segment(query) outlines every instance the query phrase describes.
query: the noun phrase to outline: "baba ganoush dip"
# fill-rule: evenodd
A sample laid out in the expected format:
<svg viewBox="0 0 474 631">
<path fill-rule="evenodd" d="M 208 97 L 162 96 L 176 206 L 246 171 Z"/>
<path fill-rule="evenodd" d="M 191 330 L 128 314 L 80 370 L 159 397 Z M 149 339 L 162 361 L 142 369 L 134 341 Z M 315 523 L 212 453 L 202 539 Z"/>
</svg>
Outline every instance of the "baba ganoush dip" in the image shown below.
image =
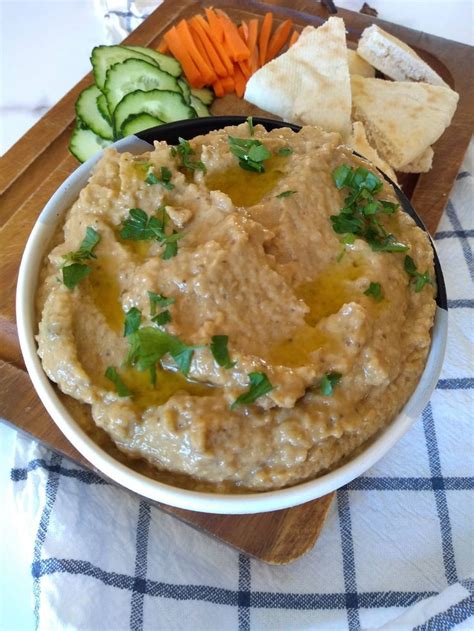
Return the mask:
<svg viewBox="0 0 474 631">
<path fill-rule="evenodd" d="M 296 133 L 286 128 L 268 131 L 249 122 L 219 130 L 172 147 L 155 141 L 154 149 L 139 156 L 107 149 L 66 217 L 42 270 L 37 300 L 39 318 L 38 349 L 45 372 L 61 391 L 85 405 L 96 423 L 132 461 L 145 460 L 168 481 L 218 492 L 276 489 L 310 479 L 336 466 L 393 419 L 411 395 L 424 368 L 435 311 L 433 253 L 427 236 L 400 207 L 392 189 L 372 165 L 353 155 L 336 134 L 309 126 Z"/>
</svg>

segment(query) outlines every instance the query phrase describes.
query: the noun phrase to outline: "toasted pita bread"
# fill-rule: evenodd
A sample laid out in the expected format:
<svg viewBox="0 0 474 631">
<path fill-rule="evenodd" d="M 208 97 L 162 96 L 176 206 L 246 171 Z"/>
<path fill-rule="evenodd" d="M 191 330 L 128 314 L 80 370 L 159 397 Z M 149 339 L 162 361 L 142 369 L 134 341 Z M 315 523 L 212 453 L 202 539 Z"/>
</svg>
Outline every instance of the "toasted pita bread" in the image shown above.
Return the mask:
<svg viewBox="0 0 474 631">
<path fill-rule="evenodd" d="M 431 168 L 434 154 L 432 147 L 428 147 L 423 153 L 411 162 L 399 168 L 398 170 L 403 173 L 424 173 L 428 172 Z"/>
<path fill-rule="evenodd" d="M 328 131 L 335 131 L 346 137 L 350 134 L 351 95 L 344 21 L 340 18 L 331 17 L 320 28 L 306 27 L 295 44 L 285 53 L 266 64 L 252 75 L 248 81 L 244 99 L 265 110 L 297 124 L 316 125 Z"/>
<path fill-rule="evenodd" d="M 438 139 L 449 125 L 456 109 L 459 95 L 450 89 L 425 83 L 395 82 L 372 78 L 353 76 L 351 81 L 352 85 L 353 118 L 364 123 L 369 142 L 375 146 L 379 155 L 396 170 L 416 159 L 432 144 Z"/>
<path fill-rule="evenodd" d="M 348 56 L 348 60 L 349 70 L 350 75 L 357 75 L 365 77 L 375 77 L 375 68 L 373 67 L 363 59 L 352 49 L 348 49 L 347 52 Z"/>
<path fill-rule="evenodd" d="M 376 26 L 372 25 L 364 30 L 358 44 L 357 53 L 370 64 L 389 77 L 398 81 L 421 81 L 435 85 L 448 87 L 441 77 L 426 63 L 405 43 Z"/>
<path fill-rule="evenodd" d="M 364 125 L 360 122 L 354 122 L 352 135 L 349 142 L 350 146 L 358 153 L 364 157 L 383 172 L 391 179 L 395 182 L 397 182 L 396 174 L 387 162 L 386 162 L 379 156 L 377 152 L 369 143 L 366 136 Z"/>
</svg>

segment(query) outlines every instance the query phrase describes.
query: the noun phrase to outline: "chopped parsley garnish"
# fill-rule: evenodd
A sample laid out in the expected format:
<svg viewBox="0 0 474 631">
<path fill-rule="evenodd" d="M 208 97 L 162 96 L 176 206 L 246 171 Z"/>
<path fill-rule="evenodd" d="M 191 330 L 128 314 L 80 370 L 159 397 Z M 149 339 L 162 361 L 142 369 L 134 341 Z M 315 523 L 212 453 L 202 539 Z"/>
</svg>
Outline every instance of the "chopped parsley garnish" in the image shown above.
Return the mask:
<svg viewBox="0 0 474 631">
<path fill-rule="evenodd" d="M 238 406 L 244 404 L 249 404 L 254 403 L 257 399 L 273 390 L 274 388 L 265 373 L 259 372 L 253 372 L 248 375 L 250 380 L 249 389 L 238 397 L 231 405 L 231 409 L 235 409 Z"/>
<path fill-rule="evenodd" d="M 128 336 L 130 347 L 127 358 L 127 362 L 141 371 L 149 370 L 152 383 L 156 383 L 156 365 L 161 359 L 165 355 L 169 353 L 175 362 L 179 370 L 185 375 L 188 375 L 194 351 L 198 347 L 194 346 L 188 346 L 178 338 L 160 329 L 153 327 L 143 327 Z"/>
<path fill-rule="evenodd" d="M 320 393 L 324 396 L 332 396 L 334 388 L 338 385 L 342 377 L 340 373 L 335 372 L 329 373 L 324 374 L 321 380 L 320 385 Z"/>
<path fill-rule="evenodd" d="M 238 158 L 240 167 L 245 170 L 260 173 L 266 172 L 263 162 L 267 159 L 271 157 L 271 153 L 259 140 L 253 139 L 245 139 L 228 136 L 228 142 L 231 153 Z"/>
<path fill-rule="evenodd" d="M 157 294 L 153 292 L 148 291 L 148 294 L 150 302 L 150 312 L 151 316 L 156 315 L 156 310 L 157 306 L 163 309 L 175 303 L 175 298 L 172 297 L 168 298 L 161 294 Z"/>
<path fill-rule="evenodd" d="M 290 196 L 296 193 L 298 191 L 292 190 L 288 190 L 282 192 L 277 195 L 276 194 L 276 198 L 285 198 Z"/>
<path fill-rule="evenodd" d="M 252 116 L 248 116 L 246 121 L 249 128 L 249 132 L 252 137 L 254 134 L 254 129 L 253 118 Z"/>
<path fill-rule="evenodd" d="M 158 210 L 158 215 L 149 217 L 146 212 L 139 208 L 130 209 L 128 218 L 123 222 L 120 237 L 125 240 L 141 241 L 142 240 L 156 240 L 165 246 L 160 258 L 165 260 L 171 258 L 177 254 L 178 248 L 177 241 L 185 235 L 174 230 L 169 234 L 165 233 L 169 221 L 169 217 L 166 211 L 166 207 L 163 204 Z"/>
<path fill-rule="evenodd" d="M 181 159 L 182 166 L 190 171 L 200 170 L 204 173 L 206 173 L 207 169 L 202 161 L 192 159 L 191 156 L 195 155 L 195 152 L 190 145 L 188 141 L 182 138 L 179 138 L 179 145 L 171 147 L 171 153 L 172 157 L 179 156 Z"/>
<path fill-rule="evenodd" d="M 377 302 L 381 302 L 383 299 L 383 293 L 382 288 L 380 283 L 376 282 L 370 282 L 370 284 L 366 291 L 364 291 L 364 295 L 371 297 Z"/>
<path fill-rule="evenodd" d="M 291 155 L 294 151 L 292 147 L 286 146 L 288 147 L 282 147 L 278 149 L 277 154 L 278 156 L 285 157 Z"/>
<path fill-rule="evenodd" d="M 339 234 L 348 234 L 364 239 L 374 251 L 387 252 L 402 252 L 407 250 L 408 246 L 398 241 L 394 235 L 389 233 L 377 219 L 377 214 L 392 214 L 398 209 L 398 204 L 384 200 L 376 199 L 375 195 L 382 189 L 382 181 L 372 173 L 363 167 L 353 168 L 343 163 L 332 172 L 332 178 L 337 189 L 347 188 L 349 193 L 344 201 L 344 205 L 339 214 L 330 217 L 335 232 Z"/>
<path fill-rule="evenodd" d="M 105 377 L 114 383 L 116 391 L 119 397 L 124 397 L 131 396 L 131 392 L 122 380 L 114 367 L 111 366 L 106 369 L 105 373 Z"/>
<path fill-rule="evenodd" d="M 81 243 L 79 248 L 76 252 L 71 252 L 63 256 L 64 261 L 72 264 L 62 266 L 63 281 L 68 289 L 74 289 L 78 283 L 90 274 L 91 268 L 87 265 L 79 262 L 82 261 L 97 258 L 93 251 L 100 241 L 100 236 L 98 232 L 91 227 L 87 227 L 85 237 Z"/>
<path fill-rule="evenodd" d="M 145 180 L 145 182 L 151 185 L 159 184 L 168 190 L 172 190 L 175 186 L 170 182 L 172 174 L 170 170 L 167 167 L 163 166 L 160 169 L 160 177 L 157 177 L 156 174 L 151 171 L 148 174 Z"/>
<path fill-rule="evenodd" d="M 232 368 L 236 364 L 230 360 L 228 348 L 228 336 L 224 335 L 216 335 L 211 338 L 210 348 L 213 356 L 218 365 L 224 368 L 228 369 Z"/>
<path fill-rule="evenodd" d="M 169 310 L 165 310 L 156 315 L 152 317 L 152 321 L 157 324 L 161 326 L 162 326 L 170 322 L 171 322 L 171 314 Z"/>
<path fill-rule="evenodd" d="M 139 328 L 141 321 L 142 316 L 140 310 L 133 306 L 126 314 L 124 322 L 124 337 L 128 336 L 136 332 Z"/>
<path fill-rule="evenodd" d="M 426 284 L 434 284 L 427 270 L 424 274 L 417 271 L 416 265 L 414 261 L 410 256 L 406 255 L 404 261 L 404 268 L 407 273 L 412 279 L 412 285 L 416 293 L 420 293 Z"/>
</svg>

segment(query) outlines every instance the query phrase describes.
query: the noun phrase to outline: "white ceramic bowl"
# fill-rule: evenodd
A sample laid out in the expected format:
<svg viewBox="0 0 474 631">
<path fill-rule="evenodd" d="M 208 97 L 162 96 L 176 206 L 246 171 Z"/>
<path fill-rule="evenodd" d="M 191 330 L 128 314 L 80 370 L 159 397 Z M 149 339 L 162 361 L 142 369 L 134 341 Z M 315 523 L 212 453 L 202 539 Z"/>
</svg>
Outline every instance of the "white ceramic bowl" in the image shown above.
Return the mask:
<svg viewBox="0 0 474 631">
<path fill-rule="evenodd" d="M 447 336 L 447 309 L 443 277 L 435 251 L 438 291 L 437 306 L 432 336 L 432 342 L 426 365 L 416 389 L 398 416 L 360 453 L 338 468 L 314 480 L 279 490 L 241 495 L 219 494 L 187 490 L 152 480 L 120 463 L 104 451 L 84 432 L 62 404 L 53 386 L 42 369 L 34 336 L 36 332 L 35 299 L 39 271 L 53 234 L 67 209 L 72 205 L 87 182 L 92 168 L 102 155 L 92 158 L 74 171 L 50 199 L 36 222 L 25 248 L 19 272 L 16 302 L 17 325 L 22 353 L 34 387 L 51 417 L 72 444 L 92 465 L 112 480 L 145 497 L 183 509 L 222 514 L 240 514 L 264 512 L 287 508 L 313 500 L 337 489 L 365 472 L 387 453 L 392 446 L 405 434 L 421 413 L 437 383 L 444 356 Z M 138 154 L 150 149 L 150 144 L 142 138 L 170 139 L 178 134 L 188 138 L 225 125 L 243 122 L 244 117 L 216 117 L 202 120 L 201 126 L 189 122 L 168 125 L 121 140 L 113 144 L 118 151 L 127 151 Z M 414 212 L 406 198 L 397 190 L 405 210 L 413 216 Z M 280 126 L 276 121 L 267 122 L 269 127 Z M 197 126 L 202 128 L 205 124 L 206 130 L 191 131 Z"/>
</svg>

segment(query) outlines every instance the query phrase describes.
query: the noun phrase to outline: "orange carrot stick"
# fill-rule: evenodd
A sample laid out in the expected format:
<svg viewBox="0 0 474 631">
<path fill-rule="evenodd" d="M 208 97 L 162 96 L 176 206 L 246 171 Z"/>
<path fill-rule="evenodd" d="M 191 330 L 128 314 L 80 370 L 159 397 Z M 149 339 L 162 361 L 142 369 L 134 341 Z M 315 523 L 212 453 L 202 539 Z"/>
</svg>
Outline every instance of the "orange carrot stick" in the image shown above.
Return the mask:
<svg viewBox="0 0 474 631">
<path fill-rule="evenodd" d="M 234 77 L 235 85 L 235 89 L 236 95 L 240 98 L 242 98 L 245 92 L 246 84 L 246 79 L 238 65 L 234 66 L 235 70 Z"/>
<path fill-rule="evenodd" d="M 219 43 L 224 43 L 224 29 L 222 24 L 219 18 L 212 8 L 205 8 L 206 17 L 209 23 L 210 27 L 218 39 Z"/>
<path fill-rule="evenodd" d="M 258 25 L 259 27 L 258 19 L 251 19 L 249 22 L 249 35 L 247 43 L 251 54 L 249 61 L 251 75 L 257 70 L 259 66 L 258 59 L 258 49 L 257 45 L 258 33 Z"/>
<path fill-rule="evenodd" d="M 225 93 L 229 93 L 233 92 L 235 88 L 235 84 L 233 76 L 229 76 L 222 79 L 221 82 Z"/>
<path fill-rule="evenodd" d="M 182 45 L 187 51 L 191 57 L 199 71 L 203 79 L 206 84 L 212 84 L 217 78 L 217 76 L 213 69 L 208 65 L 202 55 L 197 48 L 191 35 L 187 22 L 183 19 L 179 23 L 176 28 L 179 36 L 182 42 Z"/>
<path fill-rule="evenodd" d="M 224 31 L 224 40 L 230 57 L 234 62 L 239 61 L 244 61 L 250 57 L 250 52 L 244 41 L 241 37 L 235 24 L 227 15 L 226 13 L 221 10 L 216 10 L 223 25 Z"/>
<path fill-rule="evenodd" d="M 298 40 L 299 36 L 300 35 L 298 31 L 294 31 L 291 36 L 289 41 L 288 46 L 289 48 Z"/>
<path fill-rule="evenodd" d="M 250 67 L 249 60 L 246 61 L 243 61 L 237 62 L 240 69 L 242 73 L 245 77 L 247 79 L 252 75 Z"/>
<path fill-rule="evenodd" d="M 205 82 L 190 55 L 184 47 L 177 31 L 176 27 L 173 27 L 164 34 L 164 39 L 172 54 L 181 64 L 184 73 L 187 79 L 192 86 L 197 88 L 205 86 Z"/>
<path fill-rule="evenodd" d="M 218 77 L 223 77 L 228 76 L 228 72 L 216 51 L 212 43 L 209 39 L 205 31 L 197 21 L 191 20 L 190 25 L 191 33 L 206 60 Z"/>
<path fill-rule="evenodd" d="M 206 20 L 200 15 L 193 16 L 193 21 L 199 22 L 201 26 L 206 33 L 209 39 L 213 44 L 215 49 L 226 69 L 228 74 L 233 74 L 233 65 L 225 49 L 223 42 L 219 41 L 219 37 L 213 30 Z"/>
<path fill-rule="evenodd" d="M 242 21 L 241 24 L 238 29 L 241 36 L 241 37 L 246 44 L 248 44 L 249 30 L 247 23 L 244 21 Z"/>
<path fill-rule="evenodd" d="M 224 88 L 222 84 L 222 80 L 217 79 L 212 85 L 214 92 L 217 97 L 223 97 L 225 93 L 225 92 Z"/>
<path fill-rule="evenodd" d="M 260 66 L 263 66 L 265 62 L 267 53 L 268 45 L 272 28 L 273 16 L 272 12 L 267 12 L 264 17 L 259 39 L 259 62 Z"/>
<path fill-rule="evenodd" d="M 163 38 L 156 49 L 159 52 L 165 54 L 169 52 L 169 48 L 166 42 L 165 42 Z"/>
<path fill-rule="evenodd" d="M 269 42 L 266 57 L 266 63 L 272 59 L 278 54 L 285 44 L 287 40 L 291 30 L 293 24 L 291 19 L 287 19 L 275 30 Z"/>
</svg>

